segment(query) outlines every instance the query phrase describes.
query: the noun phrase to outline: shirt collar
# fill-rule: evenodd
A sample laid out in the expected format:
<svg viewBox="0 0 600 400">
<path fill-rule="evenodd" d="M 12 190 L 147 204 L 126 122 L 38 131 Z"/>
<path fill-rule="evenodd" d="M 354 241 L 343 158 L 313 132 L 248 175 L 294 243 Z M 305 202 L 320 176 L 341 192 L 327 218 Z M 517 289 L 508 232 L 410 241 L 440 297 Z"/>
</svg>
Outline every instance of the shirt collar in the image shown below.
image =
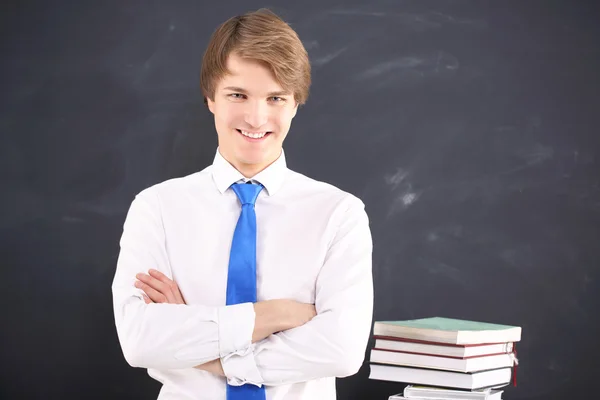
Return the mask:
<svg viewBox="0 0 600 400">
<path fill-rule="evenodd" d="M 231 185 L 240 181 L 246 181 L 247 179 L 221 155 L 218 147 L 217 149 L 212 167 L 212 173 L 213 179 L 218 190 L 223 194 Z M 284 152 L 282 148 L 281 155 L 273 163 L 250 179 L 258 182 L 264 186 L 269 196 L 273 196 L 282 185 L 287 169 L 287 166 Z"/>
</svg>

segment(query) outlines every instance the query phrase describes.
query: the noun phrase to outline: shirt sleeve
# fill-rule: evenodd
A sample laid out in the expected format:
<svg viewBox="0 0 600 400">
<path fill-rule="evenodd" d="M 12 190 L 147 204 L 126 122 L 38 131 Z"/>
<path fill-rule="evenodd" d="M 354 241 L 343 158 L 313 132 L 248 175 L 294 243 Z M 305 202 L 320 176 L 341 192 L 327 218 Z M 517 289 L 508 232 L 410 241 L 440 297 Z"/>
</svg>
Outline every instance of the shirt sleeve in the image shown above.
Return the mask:
<svg viewBox="0 0 600 400">
<path fill-rule="evenodd" d="M 243 354 L 238 354 L 222 360 L 224 371 L 230 384 L 245 382 L 257 385 L 282 385 L 328 377 L 343 377 L 355 374 L 362 365 L 371 328 L 373 306 L 372 241 L 368 219 L 363 202 L 353 196 L 351 203 L 342 214 L 340 223 L 316 282 L 316 317 L 302 326 L 274 334 L 253 346 L 253 351 Z"/>
<path fill-rule="evenodd" d="M 142 295 L 143 291 L 135 287 L 136 274 L 154 268 L 172 279 L 172 273 L 168 258 L 158 196 L 147 190 L 137 195 L 129 209 L 124 225 L 117 264 L 112 286 L 113 302 L 116 330 L 125 359 L 133 367 L 165 369 L 190 368 L 227 355 L 246 354 L 250 348 L 255 318 L 253 303 L 244 303 L 231 306 L 215 307 L 200 305 L 184 305 L 157 303 L 145 304 Z"/>
</svg>

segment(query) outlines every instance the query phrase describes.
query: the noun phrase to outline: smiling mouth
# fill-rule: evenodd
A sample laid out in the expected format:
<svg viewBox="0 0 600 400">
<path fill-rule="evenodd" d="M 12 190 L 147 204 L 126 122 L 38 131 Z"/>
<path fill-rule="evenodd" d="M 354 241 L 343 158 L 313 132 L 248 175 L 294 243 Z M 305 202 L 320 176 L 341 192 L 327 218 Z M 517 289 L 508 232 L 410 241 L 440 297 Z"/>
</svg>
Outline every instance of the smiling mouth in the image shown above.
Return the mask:
<svg viewBox="0 0 600 400">
<path fill-rule="evenodd" d="M 255 132 L 251 132 L 238 129 L 236 129 L 240 134 L 249 139 L 253 139 L 258 140 L 262 139 L 272 133 L 271 131 Z"/>
</svg>

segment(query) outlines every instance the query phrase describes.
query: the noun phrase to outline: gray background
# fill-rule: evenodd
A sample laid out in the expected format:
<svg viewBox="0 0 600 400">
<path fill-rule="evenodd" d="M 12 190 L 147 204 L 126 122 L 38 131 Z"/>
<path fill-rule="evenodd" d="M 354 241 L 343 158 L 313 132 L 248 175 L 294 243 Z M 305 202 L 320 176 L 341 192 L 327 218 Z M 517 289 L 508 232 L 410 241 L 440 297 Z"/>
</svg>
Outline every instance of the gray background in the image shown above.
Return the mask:
<svg viewBox="0 0 600 400">
<path fill-rule="evenodd" d="M 199 92 L 199 65 L 209 36 L 219 23 L 234 15 L 266 5 L 281 15 L 298 31 L 311 56 L 314 82 L 309 103 L 298 112 L 285 146 L 291 168 L 356 194 L 366 202 L 374 239 L 375 319 L 405 319 L 439 315 L 523 326 L 517 388 L 507 388 L 505 399 L 545 399 L 592 398 L 599 368 L 600 159 L 597 129 L 600 100 L 599 12 L 595 1 L 308 1 L 298 2 L 220 1 L 4 1 L 1 6 L 0 165 L 1 190 L 0 249 L 2 306 L 0 397 L 7 399 L 155 399 L 159 386 L 142 370 L 128 367 L 121 353 L 114 327 L 110 290 L 124 217 L 135 193 L 155 183 L 202 169 L 212 161 L 216 145 L 215 126 Z M 382 399 L 403 389 L 403 384 L 369 381 L 367 361 L 357 375 L 338 381 L 339 399 Z"/>
</svg>

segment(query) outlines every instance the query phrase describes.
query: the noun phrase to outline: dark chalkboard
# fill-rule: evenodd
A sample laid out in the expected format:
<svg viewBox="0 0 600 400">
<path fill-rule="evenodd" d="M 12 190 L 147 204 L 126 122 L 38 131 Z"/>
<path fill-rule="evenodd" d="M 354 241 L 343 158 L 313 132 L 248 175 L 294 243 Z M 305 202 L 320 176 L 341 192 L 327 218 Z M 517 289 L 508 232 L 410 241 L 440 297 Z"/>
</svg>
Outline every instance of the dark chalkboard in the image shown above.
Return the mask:
<svg viewBox="0 0 600 400">
<path fill-rule="evenodd" d="M 294 2 L 122 1 L 58 1 L 4 1 L 1 7 L 0 175 L 1 181 L 0 257 L 3 306 L 0 395 L 4 399 L 155 399 L 159 386 L 142 370 L 129 367 L 122 356 L 114 326 L 110 291 L 123 221 L 134 194 L 155 183 L 202 169 L 212 161 L 216 145 L 215 127 L 199 91 L 199 66 L 208 38 L 217 25 L 233 15 L 267 6 L 292 23 L 308 49 L 313 65 L 313 88 L 308 102 L 298 113 L 285 146 L 290 168 L 354 193 L 365 201 L 374 237 L 375 320 L 416 318 L 436 315 L 518 325 L 523 326 L 518 387 L 506 389 L 505 398 L 540 400 L 594 397 L 600 354 L 600 138 L 597 130 L 600 107 L 600 18 L 595 1 L 343 1 L 329 0 Z M 338 381 L 339 399 L 385 399 L 404 385 L 368 380 L 367 362 L 357 375 Z"/>
</svg>

